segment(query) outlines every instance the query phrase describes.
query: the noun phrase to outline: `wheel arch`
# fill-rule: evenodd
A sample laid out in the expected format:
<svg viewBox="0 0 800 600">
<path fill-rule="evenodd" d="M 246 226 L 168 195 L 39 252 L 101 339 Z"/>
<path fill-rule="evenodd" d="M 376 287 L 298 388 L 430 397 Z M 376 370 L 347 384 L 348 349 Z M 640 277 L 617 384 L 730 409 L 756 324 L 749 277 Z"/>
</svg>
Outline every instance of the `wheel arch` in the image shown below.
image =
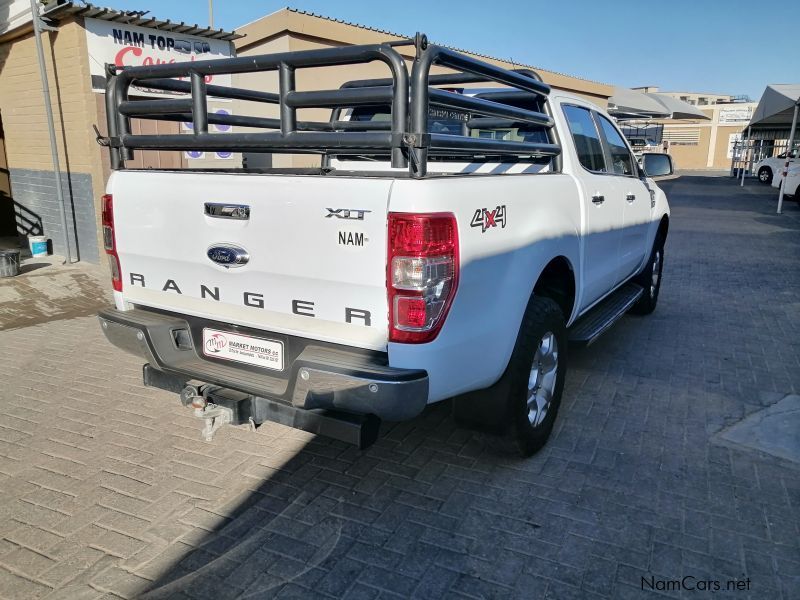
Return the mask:
<svg viewBox="0 0 800 600">
<path fill-rule="evenodd" d="M 576 292 L 576 283 L 575 270 L 569 259 L 562 254 L 549 261 L 539 275 L 533 289 L 533 296 L 548 297 L 558 304 L 564 315 L 565 322 L 569 321 L 575 308 Z"/>
<path fill-rule="evenodd" d="M 659 224 L 657 232 L 657 237 L 662 240 L 662 244 L 666 239 L 668 234 L 669 226 L 669 216 L 665 214 L 662 217 Z"/>
</svg>

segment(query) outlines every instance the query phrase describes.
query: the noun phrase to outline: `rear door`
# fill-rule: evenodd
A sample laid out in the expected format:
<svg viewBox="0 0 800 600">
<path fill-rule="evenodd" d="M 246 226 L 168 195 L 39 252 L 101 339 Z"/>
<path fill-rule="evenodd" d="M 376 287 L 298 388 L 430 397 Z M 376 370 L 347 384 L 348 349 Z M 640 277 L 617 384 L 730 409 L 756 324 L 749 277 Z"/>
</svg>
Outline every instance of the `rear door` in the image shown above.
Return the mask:
<svg viewBox="0 0 800 600">
<path fill-rule="evenodd" d="M 623 201 L 616 190 L 614 177 L 609 176 L 599 132 L 589 109 L 577 105 L 562 104 L 563 110 L 568 123 L 582 172 L 576 174 L 583 189 L 585 218 L 584 241 L 584 265 L 583 269 L 584 289 L 580 309 L 584 310 L 616 286 L 619 262 L 620 228 L 622 223 Z"/>
<path fill-rule="evenodd" d="M 385 349 L 387 336 L 386 273 L 386 217 L 392 179 L 150 171 L 122 171 L 114 173 L 109 186 L 113 194 L 116 242 L 121 266 L 125 302 L 286 334 L 373 349 Z"/>
</svg>

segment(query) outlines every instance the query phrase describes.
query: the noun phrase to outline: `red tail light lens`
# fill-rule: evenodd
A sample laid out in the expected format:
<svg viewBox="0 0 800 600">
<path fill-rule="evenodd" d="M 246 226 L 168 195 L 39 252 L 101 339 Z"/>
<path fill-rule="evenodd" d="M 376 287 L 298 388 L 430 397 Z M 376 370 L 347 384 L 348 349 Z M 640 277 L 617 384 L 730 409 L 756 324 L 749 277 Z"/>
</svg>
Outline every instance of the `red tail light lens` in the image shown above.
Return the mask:
<svg viewBox="0 0 800 600">
<path fill-rule="evenodd" d="M 459 266 L 457 221 L 452 213 L 434 213 L 422 214 L 390 213 L 388 224 L 388 244 L 387 285 L 389 309 L 389 341 L 404 343 L 422 343 L 431 341 L 437 336 L 445 320 L 457 288 Z"/>
<path fill-rule="evenodd" d="M 113 200 L 113 195 L 107 194 L 102 196 L 102 223 L 104 248 L 108 256 L 109 264 L 112 275 L 112 286 L 115 291 L 122 291 L 121 270 L 115 242 Z"/>
</svg>

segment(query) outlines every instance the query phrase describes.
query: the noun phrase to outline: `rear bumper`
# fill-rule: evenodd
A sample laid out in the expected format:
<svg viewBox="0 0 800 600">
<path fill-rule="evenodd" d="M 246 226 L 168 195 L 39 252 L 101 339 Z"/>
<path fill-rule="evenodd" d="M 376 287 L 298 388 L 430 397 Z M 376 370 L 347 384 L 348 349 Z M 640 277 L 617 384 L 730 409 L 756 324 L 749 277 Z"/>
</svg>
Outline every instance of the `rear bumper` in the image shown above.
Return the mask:
<svg viewBox="0 0 800 600">
<path fill-rule="evenodd" d="M 196 350 L 196 344 L 178 344 L 175 339 L 181 335 L 192 337 L 193 325 L 181 317 L 138 309 L 128 311 L 102 310 L 98 316 L 103 332 L 112 344 L 147 361 L 152 368 L 176 377 L 205 383 L 284 403 L 299 409 L 329 409 L 361 415 L 375 415 L 382 419 L 396 421 L 411 419 L 422 412 L 428 400 L 428 376 L 424 370 L 398 369 L 382 364 L 369 355 L 329 346 L 316 345 L 308 341 L 282 373 L 275 375 L 263 369 L 234 366 L 202 358 Z M 231 327 L 224 324 L 209 322 L 213 327 Z M 270 337 L 269 333 L 261 331 L 261 336 Z"/>
</svg>

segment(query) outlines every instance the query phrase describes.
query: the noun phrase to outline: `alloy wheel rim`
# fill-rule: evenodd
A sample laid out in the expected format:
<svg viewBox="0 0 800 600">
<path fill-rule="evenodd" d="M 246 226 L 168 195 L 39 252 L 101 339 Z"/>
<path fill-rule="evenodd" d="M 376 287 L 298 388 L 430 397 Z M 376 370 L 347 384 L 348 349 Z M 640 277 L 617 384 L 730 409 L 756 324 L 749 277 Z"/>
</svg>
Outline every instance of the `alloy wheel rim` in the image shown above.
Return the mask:
<svg viewBox="0 0 800 600">
<path fill-rule="evenodd" d="M 534 355 L 529 378 L 527 404 L 529 423 L 535 427 L 543 423 L 551 404 L 555 390 L 558 367 L 558 345 L 555 335 L 548 331 L 540 340 Z"/>
<path fill-rule="evenodd" d="M 657 250 L 654 256 L 651 275 L 650 294 L 651 298 L 654 297 L 657 289 L 660 275 L 661 253 Z"/>
</svg>

